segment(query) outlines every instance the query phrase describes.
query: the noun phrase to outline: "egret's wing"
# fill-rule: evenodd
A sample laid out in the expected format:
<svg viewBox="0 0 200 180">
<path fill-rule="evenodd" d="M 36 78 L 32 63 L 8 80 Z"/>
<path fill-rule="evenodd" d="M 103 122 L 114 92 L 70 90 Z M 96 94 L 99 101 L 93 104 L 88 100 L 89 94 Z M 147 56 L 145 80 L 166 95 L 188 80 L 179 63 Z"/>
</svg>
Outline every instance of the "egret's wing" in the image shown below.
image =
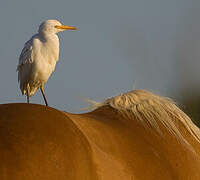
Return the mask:
<svg viewBox="0 0 200 180">
<path fill-rule="evenodd" d="M 30 40 L 25 43 L 24 48 L 23 48 L 19 58 L 19 63 L 17 67 L 18 72 L 19 71 L 21 67 L 22 65 L 23 67 L 23 65 L 28 63 L 28 64 L 33 62 L 33 58 L 32 56 L 33 52 L 32 39 L 32 37 Z"/>
<path fill-rule="evenodd" d="M 24 48 L 23 48 L 19 58 L 19 62 L 17 67 L 18 75 L 18 81 L 20 81 L 20 86 L 24 84 L 27 81 L 28 75 L 31 70 L 30 67 L 31 69 L 31 64 L 32 64 L 34 60 L 33 55 L 33 40 L 35 37 L 33 36 L 30 40 L 25 43 Z"/>
</svg>

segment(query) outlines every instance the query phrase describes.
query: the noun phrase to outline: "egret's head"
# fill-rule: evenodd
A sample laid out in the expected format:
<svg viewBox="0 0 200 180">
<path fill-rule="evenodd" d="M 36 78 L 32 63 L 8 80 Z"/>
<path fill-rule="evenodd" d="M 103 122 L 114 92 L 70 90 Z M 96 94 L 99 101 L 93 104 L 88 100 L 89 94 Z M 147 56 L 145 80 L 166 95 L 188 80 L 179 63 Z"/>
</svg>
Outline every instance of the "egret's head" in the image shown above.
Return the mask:
<svg viewBox="0 0 200 180">
<path fill-rule="evenodd" d="M 67 30 L 76 30 L 77 28 L 75 27 L 63 25 L 58 21 L 56 20 L 47 20 L 43 22 L 39 27 L 39 33 L 50 33 L 48 34 L 52 33 L 55 34 L 62 31 Z"/>
</svg>

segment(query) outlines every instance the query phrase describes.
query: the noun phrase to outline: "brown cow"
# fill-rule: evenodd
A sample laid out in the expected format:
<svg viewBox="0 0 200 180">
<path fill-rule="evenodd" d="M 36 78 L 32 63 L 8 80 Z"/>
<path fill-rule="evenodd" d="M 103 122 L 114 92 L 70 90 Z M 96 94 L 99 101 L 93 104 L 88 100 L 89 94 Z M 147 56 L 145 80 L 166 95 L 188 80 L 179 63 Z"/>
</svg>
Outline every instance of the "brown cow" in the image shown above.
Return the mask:
<svg viewBox="0 0 200 180">
<path fill-rule="evenodd" d="M 30 104 L 8 104 L 0 105 L 0 180 L 93 180 L 97 179 L 104 180 L 192 180 L 200 180 L 200 131 L 192 122 L 189 117 L 185 114 L 170 100 L 153 94 L 143 90 L 137 90 L 111 98 L 102 103 L 97 104 L 97 108 L 92 112 L 81 114 L 75 114 L 65 113 L 45 106 Z"/>
</svg>

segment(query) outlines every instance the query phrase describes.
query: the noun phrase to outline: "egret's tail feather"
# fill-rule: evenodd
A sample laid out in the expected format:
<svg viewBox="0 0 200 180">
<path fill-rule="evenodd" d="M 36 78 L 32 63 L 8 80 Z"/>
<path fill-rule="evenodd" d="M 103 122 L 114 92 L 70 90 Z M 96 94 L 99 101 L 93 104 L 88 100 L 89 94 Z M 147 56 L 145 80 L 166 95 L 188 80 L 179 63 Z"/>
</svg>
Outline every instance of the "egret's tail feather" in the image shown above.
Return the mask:
<svg viewBox="0 0 200 180">
<path fill-rule="evenodd" d="M 27 95 L 27 93 L 29 93 L 29 97 L 33 95 L 34 95 L 38 88 L 36 87 L 31 87 L 29 84 L 28 82 L 28 84 L 20 86 L 20 87 L 22 94 L 23 95 Z"/>
</svg>

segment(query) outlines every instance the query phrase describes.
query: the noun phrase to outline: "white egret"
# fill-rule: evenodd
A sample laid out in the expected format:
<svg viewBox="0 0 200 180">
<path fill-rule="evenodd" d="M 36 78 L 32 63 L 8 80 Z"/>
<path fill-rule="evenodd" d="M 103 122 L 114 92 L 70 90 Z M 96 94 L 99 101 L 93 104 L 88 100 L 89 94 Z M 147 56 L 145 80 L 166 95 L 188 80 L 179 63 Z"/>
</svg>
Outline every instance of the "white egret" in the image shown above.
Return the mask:
<svg viewBox="0 0 200 180">
<path fill-rule="evenodd" d="M 18 80 L 20 83 L 20 87 L 22 94 L 27 96 L 27 103 L 29 103 L 29 97 L 31 96 L 40 88 L 42 94 L 45 102 L 46 106 L 48 106 L 47 100 L 45 96 L 44 85 L 47 81 L 51 74 L 54 70 L 57 62 L 59 58 L 59 39 L 56 33 L 66 30 L 76 30 L 76 27 L 62 25 L 59 21 L 55 20 L 47 20 L 42 23 L 39 27 L 38 33 L 32 36 L 30 40 L 26 42 L 22 51 L 19 58 L 19 63 L 17 67 L 18 75 Z"/>
</svg>

